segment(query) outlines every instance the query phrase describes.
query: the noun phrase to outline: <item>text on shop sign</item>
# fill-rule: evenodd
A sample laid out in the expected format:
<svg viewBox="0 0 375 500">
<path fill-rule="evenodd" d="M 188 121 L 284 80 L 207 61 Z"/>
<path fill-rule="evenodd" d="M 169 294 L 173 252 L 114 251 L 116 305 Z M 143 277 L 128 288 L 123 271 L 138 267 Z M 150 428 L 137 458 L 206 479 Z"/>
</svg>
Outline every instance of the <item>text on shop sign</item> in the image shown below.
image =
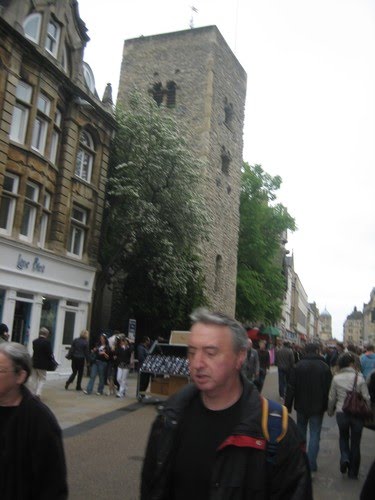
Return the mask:
<svg viewBox="0 0 375 500">
<path fill-rule="evenodd" d="M 25 260 L 22 256 L 22 254 L 19 254 L 18 257 L 17 265 L 17 269 L 22 270 L 28 269 L 34 272 L 44 273 L 45 269 L 45 265 L 41 264 L 39 257 L 35 257 L 33 262 L 31 266 L 30 267 L 31 261 L 30 261 Z"/>
</svg>

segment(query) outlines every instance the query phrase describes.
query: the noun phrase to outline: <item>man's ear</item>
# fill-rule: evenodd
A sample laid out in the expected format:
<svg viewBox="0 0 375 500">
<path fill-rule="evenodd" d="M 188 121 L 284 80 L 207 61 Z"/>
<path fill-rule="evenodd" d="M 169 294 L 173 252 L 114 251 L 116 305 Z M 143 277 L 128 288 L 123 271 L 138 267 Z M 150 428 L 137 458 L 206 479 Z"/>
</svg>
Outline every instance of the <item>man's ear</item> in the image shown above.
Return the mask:
<svg viewBox="0 0 375 500">
<path fill-rule="evenodd" d="M 238 354 L 236 365 L 236 367 L 239 371 L 240 370 L 242 366 L 245 361 L 247 353 L 247 350 L 243 349 L 245 350 L 241 350 Z"/>
<path fill-rule="evenodd" d="M 27 378 L 27 372 L 24 370 L 20 370 L 16 375 L 17 382 L 19 385 L 23 385 L 25 382 Z"/>
</svg>

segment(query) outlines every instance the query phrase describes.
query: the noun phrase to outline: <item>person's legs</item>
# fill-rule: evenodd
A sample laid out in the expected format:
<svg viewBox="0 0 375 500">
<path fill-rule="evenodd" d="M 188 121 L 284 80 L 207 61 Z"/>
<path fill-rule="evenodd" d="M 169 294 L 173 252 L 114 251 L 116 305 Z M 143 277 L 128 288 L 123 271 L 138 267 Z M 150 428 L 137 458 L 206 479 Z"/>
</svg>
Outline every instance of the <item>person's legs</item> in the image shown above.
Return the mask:
<svg viewBox="0 0 375 500">
<path fill-rule="evenodd" d="M 282 369 L 278 368 L 279 388 L 279 394 L 280 398 L 285 398 L 286 386 L 286 372 Z"/>
<path fill-rule="evenodd" d="M 99 361 L 95 361 L 91 366 L 90 371 L 90 378 L 85 392 L 88 394 L 90 394 L 92 393 L 95 380 L 98 373 L 98 369 L 97 362 Z"/>
<path fill-rule="evenodd" d="M 339 431 L 339 443 L 341 456 L 340 461 L 340 470 L 343 474 L 346 472 L 350 462 L 349 432 L 349 417 L 343 412 L 336 412 L 336 420 L 338 425 Z"/>
<path fill-rule="evenodd" d="M 98 391 L 99 394 L 103 394 L 103 391 L 105 383 L 105 378 L 107 371 L 107 363 L 102 361 L 97 361 L 99 378 Z"/>
<path fill-rule="evenodd" d="M 139 385 L 139 392 L 143 393 L 147 390 L 149 382 L 150 374 L 148 373 L 141 372 L 139 376 L 140 376 Z"/>
<path fill-rule="evenodd" d="M 77 372 L 77 368 L 76 359 L 73 357 L 71 361 L 72 374 L 70 376 L 67 381 L 65 385 L 65 388 L 68 389 L 68 387 L 74 380 L 76 376 Z"/>
<path fill-rule="evenodd" d="M 349 465 L 348 476 L 352 478 L 357 478 L 359 470 L 360 462 L 360 444 L 363 427 L 363 422 L 361 419 L 354 417 L 350 417 L 350 461 Z"/>
<path fill-rule="evenodd" d="M 84 368 L 85 359 L 83 358 L 78 358 L 76 359 L 77 373 L 78 373 L 77 380 L 76 390 L 82 390 L 82 385 L 81 387 Z"/>
<path fill-rule="evenodd" d="M 297 412 L 297 426 L 300 436 L 306 444 L 307 440 L 307 429 L 308 421 L 309 419 L 303 414 L 299 412 Z"/>
<path fill-rule="evenodd" d="M 35 394 L 37 397 L 41 397 L 42 389 L 46 381 L 46 370 L 37 369 L 35 370 L 36 374 L 36 379 Z"/>
<path fill-rule="evenodd" d="M 320 437 L 323 419 L 323 415 L 314 415 L 309 417 L 309 442 L 307 455 L 309 460 L 311 471 L 317 471 L 317 458 L 319 450 L 320 441 Z"/>
</svg>

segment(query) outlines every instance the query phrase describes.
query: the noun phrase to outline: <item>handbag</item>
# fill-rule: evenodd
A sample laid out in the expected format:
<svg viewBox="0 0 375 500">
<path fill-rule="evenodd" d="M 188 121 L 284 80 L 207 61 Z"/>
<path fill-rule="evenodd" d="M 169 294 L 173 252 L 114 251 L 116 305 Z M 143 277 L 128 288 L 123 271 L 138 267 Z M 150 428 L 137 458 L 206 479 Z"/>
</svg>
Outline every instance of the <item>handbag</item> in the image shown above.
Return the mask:
<svg viewBox="0 0 375 500">
<path fill-rule="evenodd" d="M 357 417 L 364 419 L 372 417 L 372 412 L 367 402 L 363 397 L 361 393 L 357 391 L 357 383 L 358 373 L 356 373 L 352 390 L 348 391 L 342 408 L 343 412 L 351 415 Z"/>
<path fill-rule="evenodd" d="M 49 359 L 47 371 L 55 371 L 58 366 L 58 362 L 55 359 L 53 354 L 52 354 L 50 359 Z"/>
<path fill-rule="evenodd" d="M 71 360 L 72 358 L 72 347 L 70 347 L 70 348 L 66 355 L 65 356 L 66 359 Z"/>
</svg>

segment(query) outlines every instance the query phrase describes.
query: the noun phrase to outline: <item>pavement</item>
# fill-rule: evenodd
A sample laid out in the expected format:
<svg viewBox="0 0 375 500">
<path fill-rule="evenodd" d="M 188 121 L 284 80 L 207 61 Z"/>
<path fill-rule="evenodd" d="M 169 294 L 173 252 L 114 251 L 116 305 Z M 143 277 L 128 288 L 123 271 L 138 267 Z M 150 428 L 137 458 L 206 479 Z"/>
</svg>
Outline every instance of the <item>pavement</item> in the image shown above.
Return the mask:
<svg viewBox="0 0 375 500">
<path fill-rule="evenodd" d="M 135 373 L 129 375 L 128 386 L 128 397 L 121 399 L 111 396 L 86 395 L 82 392 L 75 391 L 73 384 L 67 392 L 64 387 L 68 375 L 54 374 L 54 378 L 48 380 L 43 390 L 42 399 L 54 412 L 63 430 L 65 450 L 67 458 L 70 493 L 70 500 L 81 500 L 92 498 L 138 500 L 139 480 L 144 451 L 151 423 L 155 416 L 155 406 L 138 402 L 136 397 L 137 377 Z M 320 450 L 318 458 L 318 470 L 313 479 L 314 500 L 350 500 L 359 499 L 360 492 L 367 473 L 375 456 L 375 432 L 364 428 L 361 444 L 361 467 L 358 481 L 351 480 L 339 472 L 339 457 L 338 430 L 335 418 L 325 416 L 321 435 Z M 263 393 L 266 396 L 277 400 L 277 372 L 273 367 L 266 379 Z M 83 387 L 87 384 L 88 379 L 84 378 Z M 102 474 L 106 481 L 99 481 Z"/>
</svg>

